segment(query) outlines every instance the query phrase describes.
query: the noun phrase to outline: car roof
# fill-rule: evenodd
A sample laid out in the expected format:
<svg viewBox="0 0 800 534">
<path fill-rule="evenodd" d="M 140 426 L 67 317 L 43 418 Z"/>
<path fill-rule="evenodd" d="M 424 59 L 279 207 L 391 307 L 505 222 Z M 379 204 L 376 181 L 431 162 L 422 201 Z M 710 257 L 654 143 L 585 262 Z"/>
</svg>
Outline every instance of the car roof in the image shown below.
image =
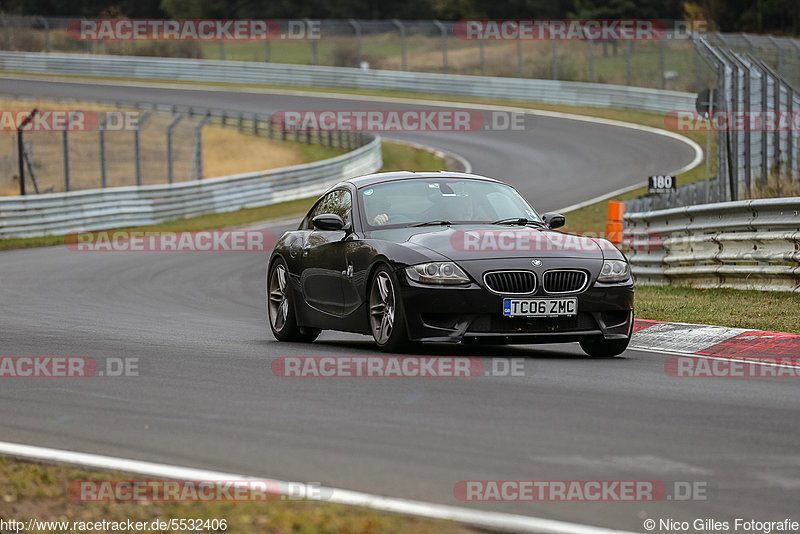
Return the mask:
<svg viewBox="0 0 800 534">
<path fill-rule="evenodd" d="M 493 178 L 467 173 L 447 171 L 427 172 L 396 171 L 392 172 L 377 173 L 361 176 L 345 180 L 345 182 L 353 185 L 357 188 L 360 188 L 381 183 L 406 179 L 446 178 L 466 179 L 500 183 L 500 181 Z"/>
</svg>

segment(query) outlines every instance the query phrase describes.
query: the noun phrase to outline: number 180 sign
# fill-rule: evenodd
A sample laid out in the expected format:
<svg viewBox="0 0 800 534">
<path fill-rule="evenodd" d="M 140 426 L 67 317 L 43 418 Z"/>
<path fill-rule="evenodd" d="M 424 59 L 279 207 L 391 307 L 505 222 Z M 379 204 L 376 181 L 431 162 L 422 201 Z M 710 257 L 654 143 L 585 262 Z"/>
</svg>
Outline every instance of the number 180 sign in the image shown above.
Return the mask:
<svg viewBox="0 0 800 534">
<path fill-rule="evenodd" d="M 648 193 L 653 194 L 660 194 L 667 193 L 676 189 L 676 181 L 674 176 L 662 175 L 657 175 L 655 176 L 649 176 L 648 183 Z"/>
</svg>

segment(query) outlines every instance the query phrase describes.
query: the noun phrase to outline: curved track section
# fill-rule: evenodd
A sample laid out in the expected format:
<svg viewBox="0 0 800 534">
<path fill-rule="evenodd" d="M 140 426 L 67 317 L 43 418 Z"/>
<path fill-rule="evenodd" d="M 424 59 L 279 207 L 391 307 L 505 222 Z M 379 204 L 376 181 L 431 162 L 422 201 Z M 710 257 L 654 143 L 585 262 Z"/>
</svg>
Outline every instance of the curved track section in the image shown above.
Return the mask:
<svg viewBox="0 0 800 534">
<path fill-rule="evenodd" d="M 577 346 L 479 348 L 428 346 L 429 355 L 477 355 L 489 366 L 495 357 L 524 357 L 525 377 L 461 379 L 286 379 L 273 376 L 269 363 L 278 356 L 376 355 L 370 339 L 359 336 L 326 332 L 312 345 L 279 344 L 269 335 L 263 301 L 265 255 L 254 253 L 78 253 L 60 247 L 0 253 L 0 348 L 3 355 L 67 355 L 140 358 L 141 377 L 72 380 L 4 379 L 0 391 L 2 440 L 176 465 L 306 482 L 397 497 L 640 531 L 643 517 L 693 520 L 698 517 L 779 519 L 795 513 L 800 466 L 798 417 L 800 392 L 791 379 L 685 380 L 670 378 L 664 371 L 665 355 L 630 350 L 622 359 L 595 360 L 584 357 Z M 512 181 L 542 210 L 555 208 L 683 166 L 695 156 L 686 145 L 642 132 L 565 120 L 536 118 L 537 129 L 527 132 L 403 135 L 468 157 L 476 171 Z M 453 497 L 454 484 L 469 479 L 620 480 L 688 481 L 706 483 L 706 500 L 645 503 L 462 503 Z M 49 95 L 135 99 L 261 111 L 310 108 L 380 108 L 380 103 L 214 91 L 133 88 L 2 80 L 3 92 Z M 294 225 L 272 227 L 278 234 Z"/>
</svg>

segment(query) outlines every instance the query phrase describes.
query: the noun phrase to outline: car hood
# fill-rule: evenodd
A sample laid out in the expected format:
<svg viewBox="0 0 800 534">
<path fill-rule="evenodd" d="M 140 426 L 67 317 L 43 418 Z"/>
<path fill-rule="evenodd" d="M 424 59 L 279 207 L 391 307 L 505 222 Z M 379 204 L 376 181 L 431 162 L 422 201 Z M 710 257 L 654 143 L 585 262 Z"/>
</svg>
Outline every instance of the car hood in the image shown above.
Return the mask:
<svg viewBox="0 0 800 534">
<path fill-rule="evenodd" d="M 603 258 L 604 249 L 618 251 L 615 247 L 606 240 L 551 230 L 531 227 L 513 227 L 490 225 L 477 225 L 473 226 L 458 225 L 451 227 L 400 228 L 372 231 L 371 237 L 401 243 L 408 243 L 426 248 L 443 255 L 454 261 L 479 260 L 490 258 L 545 258 L 558 257 Z"/>
</svg>

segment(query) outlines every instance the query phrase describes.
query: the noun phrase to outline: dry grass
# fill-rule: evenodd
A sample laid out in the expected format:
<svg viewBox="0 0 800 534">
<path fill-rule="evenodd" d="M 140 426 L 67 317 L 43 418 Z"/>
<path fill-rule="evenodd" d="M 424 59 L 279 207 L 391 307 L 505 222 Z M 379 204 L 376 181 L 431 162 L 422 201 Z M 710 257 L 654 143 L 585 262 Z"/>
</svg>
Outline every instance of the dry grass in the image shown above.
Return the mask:
<svg viewBox="0 0 800 534">
<path fill-rule="evenodd" d="M 238 132 L 234 129 L 211 124 L 203 129 L 203 177 L 210 177 L 255 171 L 304 163 L 319 157 L 328 157 L 342 152 L 338 150 L 311 151 L 299 144 L 266 139 Z M 34 174 L 40 192 L 59 192 L 65 189 L 63 138 L 62 132 L 32 132 L 25 132 L 24 140 L 32 149 L 32 162 Z M 142 126 L 140 136 L 141 181 L 143 185 L 166 183 L 168 175 L 166 131 L 173 118 L 171 114 L 153 112 Z M 101 183 L 99 132 L 93 131 L 73 132 L 68 135 L 68 146 L 70 177 L 70 191 L 100 187 Z M 133 131 L 106 131 L 105 138 L 106 170 L 106 185 L 110 187 L 136 185 L 136 169 Z M 196 174 L 193 170 L 193 160 L 196 120 L 187 118 L 178 124 L 173 131 L 173 179 L 177 182 L 192 179 Z M 19 191 L 16 132 L 1 132 L 0 137 L 0 195 L 17 195 Z M 41 110 L 82 110 L 103 114 L 110 111 L 129 111 L 102 105 L 69 103 L 40 100 L 0 100 L 0 110 L 29 111 L 35 107 Z M 26 189 L 33 191 L 31 179 L 26 169 Z"/>
<path fill-rule="evenodd" d="M 66 490 L 70 482 L 84 480 L 141 480 L 141 478 L 120 473 L 107 473 L 0 458 L 0 519 L 26 521 L 29 517 L 43 521 L 94 522 L 104 520 L 110 522 L 139 521 L 151 523 L 154 519 L 167 520 L 172 518 L 213 519 L 226 519 L 229 533 L 314 534 L 337 533 L 370 534 L 374 533 L 469 534 L 478 532 L 451 522 L 428 520 L 321 502 L 276 500 L 269 502 L 248 502 L 226 503 L 220 502 L 134 503 L 101 502 L 95 503 L 77 502 L 68 497 Z M 93 532 L 111 532 L 101 529 Z"/>
<path fill-rule="evenodd" d="M 780 170 L 774 170 L 765 180 L 760 178 L 754 180 L 751 187 L 750 193 L 745 192 L 741 195 L 743 199 L 776 198 L 800 196 L 800 178 L 796 175 L 792 176 L 789 172 Z"/>
</svg>

